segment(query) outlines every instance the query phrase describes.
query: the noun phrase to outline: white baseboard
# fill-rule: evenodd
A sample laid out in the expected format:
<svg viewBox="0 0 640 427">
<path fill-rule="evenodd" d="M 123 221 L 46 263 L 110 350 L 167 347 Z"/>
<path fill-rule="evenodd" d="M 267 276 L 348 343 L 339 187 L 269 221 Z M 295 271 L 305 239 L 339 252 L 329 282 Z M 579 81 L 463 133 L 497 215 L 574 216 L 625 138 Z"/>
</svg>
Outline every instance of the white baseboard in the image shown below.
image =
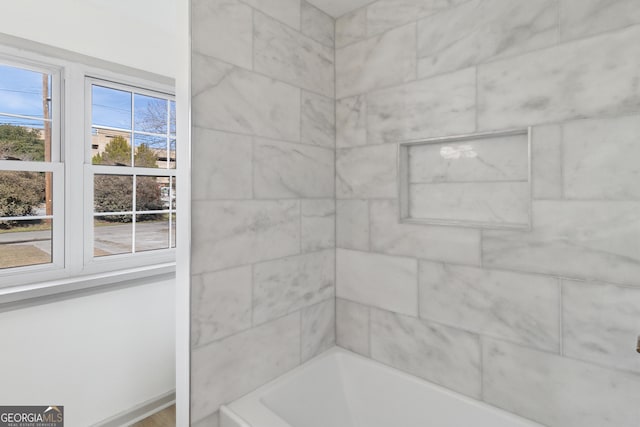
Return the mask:
<svg viewBox="0 0 640 427">
<path fill-rule="evenodd" d="M 176 399 L 176 394 L 174 390 L 149 400 L 95 424 L 94 427 L 126 427 L 168 407 L 174 404 Z"/>
</svg>

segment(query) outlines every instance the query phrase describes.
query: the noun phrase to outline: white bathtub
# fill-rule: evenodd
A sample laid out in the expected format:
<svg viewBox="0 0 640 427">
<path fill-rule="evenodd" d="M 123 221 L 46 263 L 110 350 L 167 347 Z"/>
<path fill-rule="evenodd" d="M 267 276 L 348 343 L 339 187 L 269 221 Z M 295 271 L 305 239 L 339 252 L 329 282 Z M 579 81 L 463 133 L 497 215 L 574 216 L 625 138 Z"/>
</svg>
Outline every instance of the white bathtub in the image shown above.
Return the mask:
<svg viewBox="0 0 640 427">
<path fill-rule="evenodd" d="M 541 425 L 506 412 L 342 349 L 334 348 L 221 409 L 221 427 L 467 427 L 532 427 Z"/>
</svg>

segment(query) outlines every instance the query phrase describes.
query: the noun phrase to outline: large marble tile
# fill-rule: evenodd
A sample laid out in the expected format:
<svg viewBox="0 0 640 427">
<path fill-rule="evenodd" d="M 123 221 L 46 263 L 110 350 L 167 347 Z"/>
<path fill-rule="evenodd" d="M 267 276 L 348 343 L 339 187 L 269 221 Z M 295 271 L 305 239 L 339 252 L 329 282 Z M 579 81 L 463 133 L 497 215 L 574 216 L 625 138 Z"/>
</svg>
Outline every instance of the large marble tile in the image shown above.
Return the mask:
<svg viewBox="0 0 640 427">
<path fill-rule="evenodd" d="M 456 329 L 430 323 L 423 320 L 372 308 L 371 315 L 371 358 L 469 396 L 479 399 L 481 392 L 481 351 L 479 339 L 476 335 Z"/>
<path fill-rule="evenodd" d="M 549 46 L 555 45 L 559 41 L 558 18 L 558 0 L 529 0 L 524 2 L 508 0 L 483 0 L 483 19 L 489 29 L 486 34 L 490 48 L 492 58 L 510 55 L 515 55 Z"/>
<path fill-rule="evenodd" d="M 366 124 L 366 95 L 352 97 L 341 99 L 336 102 L 336 147 L 351 147 L 364 145 L 367 143 Z"/>
<path fill-rule="evenodd" d="M 333 18 L 309 3 L 303 0 L 301 5 L 302 23 L 301 29 L 302 33 L 311 38 L 326 46 L 333 48 L 334 46 L 335 28 L 334 29 L 335 23 Z"/>
<path fill-rule="evenodd" d="M 533 194 L 533 199 L 561 199 L 563 194 L 562 161 L 562 127 L 559 125 L 536 126 L 532 131 L 531 158 L 532 186 Z"/>
<path fill-rule="evenodd" d="M 469 331 L 517 342 L 543 350 L 558 352 L 560 339 L 559 322 L 560 292 L 558 279 L 543 276 L 529 275 L 493 270 L 421 261 L 419 265 L 420 299 L 420 316 L 426 319 Z"/>
<path fill-rule="evenodd" d="M 413 259 L 390 256 L 350 250 L 338 249 L 336 255 L 336 293 L 338 297 L 363 304 L 369 305 L 404 314 L 417 315 L 417 299 L 418 295 L 417 278 L 417 261 Z"/>
<path fill-rule="evenodd" d="M 299 201 L 236 201 L 232 202 L 198 201 L 193 202 L 192 214 L 192 274 L 198 274 L 291 255 L 299 253 L 300 247 L 300 210 Z"/>
<path fill-rule="evenodd" d="M 334 180 L 334 151 L 330 149 L 292 143 L 256 138 L 254 148 L 254 192 L 256 198 L 296 198 L 313 197 L 318 198 L 333 197 L 335 189 Z"/>
<path fill-rule="evenodd" d="M 257 12 L 254 16 L 254 70 L 280 80 L 285 81 L 298 87 L 305 89 L 330 97 L 334 97 L 334 50 L 315 41 L 269 17 Z"/>
<path fill-rule="evenodd" d="M 336 150 L 336 197 L 341 199 L 352 198 L 388 198 L 395 197 L 397 193 L 397 147 L 392 144 L 380 145 Z"/>
<path fill-rule="evenodd" d="M 380 0 L 367 7 L 367 33 L 371 35 L 380 33 L 396 27 L 405 23 L 431 15 L 463 3 L 469 0 Z"/>
<path fill-rule="evenodd" d="M 329 98 L 306 91 L 302 91 L 302 98 L 301 125 L 301 142 L 303 143 L 322 146 L 331 148 L 335 148 L 335 103 L 333 99 Z"/>
<path fill-rule="evenodd" d="M 394 30 L 336 50 L 335 76 L 336 80 L 336 95 L 338 99 L 367 92 L 374 89 L 410 81 L 416 79 L 416 24 L 410 24 Z"/>
<path fill-rule="evenodd" d="M 469 224 L 487 224 L 491 226 L 501 227 L 506 226 L 527 227 L 529 223 L 530 197 L 530 186 L 528 182 L 471 182 L 461 183 L 410 184 L 408 191 L 409 205 L 408 213 L 410 218 L 441 221 L 454 221 Z"/>
<path fill-rule="evenodd" d="M 484 266 L 513 269 L 559 275 L 567 277 L 600 280 L 607 282 L 640 286 L 640 215 L 640 202 L 540 201 L 533 201 L 533 230 L 529 232 L 484 231 L 482 245 Z"/>
<path fill-rule="evenodd" d="M 339 48 L 366 38 L 366 8 L 360 8 L 337 18 L 335 24 L 335 44 L 336 48 Z"/>
<path fill-rule="evenodd" d="M 550 427 L 636 427 L 640 421 L 640 406 L 636 403 L 640 390 L 640 375 L 605 369 L 589 364 L 547 353 L 533 350 L 499 341 L 488 340 L 484 342 L 483 363 L 483 397 L 488 403 L 539 422 Z"/>
<path fill-rule="evenodd" d="M 300 90 L 291 86 L 254 73 L 237 68 L 208 57 L 194 53 L 192 73 L 192 112 L 194 125 L 205 128 L 294 141 L 300 141 Z"/>
<path fill-rule="evenodd" d="M 300 30 L 301 26 L 301 0 L 241 0 L 241 1 L 266 14 L 295 29 Z"/>
<path fill-rule="evenodd" d="M 409 183 L 469 182 L 498 181 L 527 181 L 529 173 L 528 144 L 527 135 L 514 135 L 497 137 L 483 138 L 459 142 L 437 143 L 413 146 L 408 147 L 408 155 Z"/>
<path fill-rule="evenodd" d="M 337 345 L 365 356 L 369 356 L 369 307 L 343 299 L 336 298 L 336 337 Z"/>
<path fill-rule="evenodd" d="M 521 53 L 555 44 L 558 39 L 558 16 L 556 0 L 535 0 L 522 2 L 509 0 L 473 0 L 421 20 L 418 25 L 418 35 L 419 77 L 425 77 L 461 69 L 501 56 Z"/>
<path fill-rule="evenodd" d="M 369 249 L 369 209 L 367 200 L 336 200 L 337 216 L 336 230 L 337 236 L 337 247 L 341 248 L 368 251 Z"/>
<path fill-rule="evenodd" d="M 312 306 L 303 309 L 301 313 L 301 357 L 303 362 L 316 356 L 334 346 L 336 341 L 335 334 L 336 329 L 335 324 L 335 299 L 332 298 Z"/>
<path fill-rule="evenodd" d="M 563 128 L 563 150 L 564 194 L 567 199 L 634 200 L 640 199 L 640 187 L 637 182 L 640 175 L 640 164 L 637 160 L 640 156 L 640 115 L 619 118 L 576 121 L 565 124 Z"/>
<path fill-rule="evenodd" d="M 368 143 L 396 142 L 423 138 L 464 134 L 473 132 L 475 128 L 476 78 L 475 68 L 461 71 L 370 93 L 367 97 L 367 131 Z"/>
<path fill-rule="evenodd" d="M 197 53 L 216 58 L 247 69 L 252 69 L 252 55 L 253 13 L 250 7 L 238 0 L 194 0 L 191 4 L 192 51 Z"/>
<path fill-rule="evenodd" d="M 195 127 L 193 131 L 192 144 L 193 155 L 192 172 L 192 200 L 229 199 L 248 199 L 252 198 L 253 185 L 252 180 L 252 138 L 248 136 L 221 132 Z"/>
<path fill-rule="evenodd" d="M 291 313 L 300 309 L 317 303 L 335 295 L 335 286 L 334 253 L 332 249 L 318 252 L 307 254 L 256 264 L 254 268 L 253 303 L 253 323 L 258 324 Z"/>
<path fill-rule="evenodd" d="M 619 115 L 640 110 L 640 87 L 637 83 L 640 73 L 640 25 L 627 29 L 588 39 L 569 43 L 504 60 L 482 65 L 478 69 L 478 124 L 481 129 L 496 129 L 556 122 L 575 118 Z"/>
<path fill-rule="evenodd" d="M 563 281 L 563 349 L 566 356 L 608 366 L 615 369 L 624 369 L 640 373 L 640 358 L 635 351 L 635 343 L 640 330 L 640 289 L 626 288 L 606 284 Z"/>
<path fill-rule="evenodd" d="M 191 304 L 191 340 L 193 346 L 200 346 L 251 327 L 252 297 L 252 274 L 250 265 L 233 269 L 193 276 L 191 284 L 192 299 Z"/>
<path fill-rule="evenodd" d="M 397 202 L 393 200 L 376 200 L 370 202 L 371 249 L 376 252 L 415 257 L 438 261 L 472 265 L 480 265 L 480 231 L 475 229 L 406 224 L 399 223 L 399 214 Z"/>
<path fill-rule="evenodd" d="M 563 40 L 579 38 L 626 27 L 632 25 L 640 23 L 640 9 L 636 0 L 560 0 L 560 26 L 561 36 Z"/>
<path fill-rule="evenodd" d="M 301 200 L 302 209 L 301 214 L 301 247 L 303 252 L 312 252 L 335 247 L 335 238 L 336 208 L 334 199 L 319 199 L 317 200 Z"/>
<path fill-rule="evenodd" d="M 234 400 L 297 366 L 300 361 L 300 313 L 296 313 L 193 350 L 191 357 L 191 420 L 198 421 L 218 410 L 219 406 Z"/>
</svg>

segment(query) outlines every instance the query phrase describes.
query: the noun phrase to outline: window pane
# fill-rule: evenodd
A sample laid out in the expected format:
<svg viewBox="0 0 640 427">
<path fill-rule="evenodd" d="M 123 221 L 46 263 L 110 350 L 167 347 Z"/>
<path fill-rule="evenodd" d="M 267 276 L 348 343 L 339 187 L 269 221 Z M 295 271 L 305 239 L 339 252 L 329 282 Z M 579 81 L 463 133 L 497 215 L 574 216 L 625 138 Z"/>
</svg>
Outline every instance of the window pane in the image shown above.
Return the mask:
<svg viewBox="0 0 640 427">
<path fill-rule="evenodd" d="M 168 123 L 168 100 L 138 94 L 134 94 L 134 98 L 135 112 L 134 116 L 135 120 L 135 131 L 147 132 L 166 135 Z"/>
<path fill-rule="evenodd" d="M 132 253 L 132 246 L 133 224 L 131 215 L 115 215 L 111 216 L 102 216 L 94 218 L 94 257 L 102 257 L 111 255 Z"/>
<path fill-rule="evenodd" d="M 168 209 L 168 205 L 164 206 L 169 202 L 163 198 L 165 191 L 165 187 L 168 191 L 169 183 L 169 177 L 137 176 L 136 179 L 136 212 L 146 211 L 150 211 Z"/>
<path fill-rule="evenodd" d="M 176 222 L 176 214 L 172 212 L 171 231 L 171 248 L 175 248 L 176 246 L 176 228 L 177 230 Z"/>
<path fill-rule="evenodd" d="M 0 115 L 0 160 L 41 161 L 50 160 L 51 146 L 51 123 L 38 120 L 11 117 Z"/>
<path fill-rule="evenodd" d="M 99 128 L 92 128 L 91 142 L 92 154 L 92 164 L 101 165 L 124 166 L 131 166 L 132 159 L 131 134 L 127 132 L 110 130 Z"/>
<path fill-rule="evenodd" d="M 52 174 L 43 172 L 11 171 L 0 171 L 0 217 L 13 217 L 47 215 L 52 215 L 52 202 L 53 198 L 52 189 Z"/>
<path fill-rule="evenodd" d="M 169 247 L 169 218 L 168 214 L 154 214 L 150 215 L 138 215 L 136 218 L 136 252 L 147 251 L 161 249 L 165 249 Z"/>
<path fill-rule="evenodd" d="M 92 88 L 92 126 L 103 126 L 127 130 L 131 130 L 132 126 L 131 120 L 132 114 L 131 108 L 132 98 L 131 92 L 124 91 L 93 85 Z"/>
<path fill-rule="evenodd" d="M 167 155 L 167 138 L 140 134 L 134 134 L 134 141 L 136 150 L 135 157 L 135 165 L 139 167 L 156 168 L 161 167 L 166 168 L 165 164 Z"/>
<path fill-rule="evenodd" d="M 113 213 L 120 212 L 129 212 L 133 210 L 133 176 L 111 175 L 104 175 L 96 174 L 94 177 L 94 209 L 96 213 L 105 212 L 109 212 Z M 127 220 L 132 221 L 129 215 Z M 128 216 L 124 215 L 123 219 Z"/>
<path fill-rule="evenodd" d="M 25 266 L 52 263 L 52 229 L 51 220 L 33 219 L 35 220 L 17 221 L 4 221 L 0 220 L 0 269 Z"/>
<path fill-rule="evenodd" d="M 170 132 L 174 137 L 176 133 L 176 105 L 175 101 L 170 101 Z"/>
<path fill-rule="evenodd" d="M 170 143 L 169 159 L 169 163 L 168 165 L 170 169 L 175 169 L 176 167 L 176 140 L 171 138 Z"/>
<path fill-rule="evenodd" d="M 176 181 L 176 177 L 171 177 L 171 200 L 170 209 L 174 210 L 175 208 L 176 210 L 176 199 L 177 201 L 176 193 L 177 195 L 176 188 L 177 188 Z M 167 205 L 169 205 L 168 202 Z"/>
<path fill-rule="evenodd" d="M 24 69 L 0 65 L 0 113 L 6 113 L 18 115 L 29 116 L 34 118 L 51 119 L 51 93 L 52 79 L 51 75 L 45 74 Z"/>
</svg>

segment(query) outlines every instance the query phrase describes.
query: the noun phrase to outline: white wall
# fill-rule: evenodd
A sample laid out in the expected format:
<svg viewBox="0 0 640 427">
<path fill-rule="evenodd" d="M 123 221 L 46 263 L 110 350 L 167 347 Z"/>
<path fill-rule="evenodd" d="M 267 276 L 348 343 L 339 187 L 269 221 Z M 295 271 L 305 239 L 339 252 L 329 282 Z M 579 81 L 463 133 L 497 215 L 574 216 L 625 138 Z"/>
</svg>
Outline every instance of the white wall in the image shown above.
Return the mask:
<svg viewBox="0 0 640 427">
<path fill-rule="evenodd" d="M 138 404 L 171 391 L 175 388 L 175 281 L 171 280 L 66 300 L 0 314 L 0 404 L 48 404 L 55 402 L 65 406 L 66 426 L 86 426 L 118 414 Z M 0 32 L 170 77 L 175 77 L 176 47 L 175 0 L 60 0 L 56 1 L 22 0 L 3 3 L 0 15 Z"/>
<path fill-rule="evenodd" d="M 55 1 L 33 0 L 3 1 L 0 17 L 0 32 L 50 45 L 170 77 L 175 77 L 176 39 L 176 0 L 59 0 Z"/>
<path fill-rule="evenodd" d="M 0 404 L 41 405 L 56 404 L 65 405 L 65 424 L 71 427 L 91 425 L 174 389 L 175 379 L 175 335 L 174 281 L 170 280 L 81 297 L 4 313 L 0 313 L 0 340 L 2 351 L 0 358 Z"/>
</svg>

